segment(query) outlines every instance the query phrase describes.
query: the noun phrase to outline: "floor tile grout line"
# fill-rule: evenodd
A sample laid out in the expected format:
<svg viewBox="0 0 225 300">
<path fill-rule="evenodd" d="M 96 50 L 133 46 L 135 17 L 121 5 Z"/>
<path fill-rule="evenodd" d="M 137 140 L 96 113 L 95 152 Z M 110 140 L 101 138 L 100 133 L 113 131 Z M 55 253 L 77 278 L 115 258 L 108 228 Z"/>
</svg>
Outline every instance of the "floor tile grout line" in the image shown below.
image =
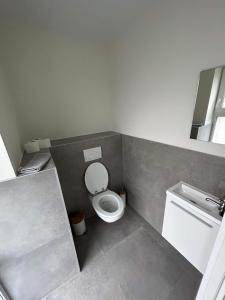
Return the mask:
<svg viewBox="0 0 225 300">
<path fill-rule="evenodd" d="M 109 253 L 107 252 L 109 252 L 114 249 L 118 246 L 122 244 L 128 240 L 138 231 L 142 229 L 143 229 L 141 225 L 140 227 L 137 228 L 124 238 L 114 245 L 107 250 L 105 252 L 103 249 L 103 251 L 105 255 Z"/>
<path fill-rule="evenodd" d="M 70 277 L 67 278 L 64 282 L 60 284 L 55 288 L 49 291 L 44 297 L 40 298 L 40 300 L 47 300 L 47 297 L 53 293 L 55 291 L 59 289 L 64 286 L 71 281 L 76 280 L 76 276 L 77 277 L 81 274 L 79 273 L 77 274 L 75 274 Z"/>
</svg>

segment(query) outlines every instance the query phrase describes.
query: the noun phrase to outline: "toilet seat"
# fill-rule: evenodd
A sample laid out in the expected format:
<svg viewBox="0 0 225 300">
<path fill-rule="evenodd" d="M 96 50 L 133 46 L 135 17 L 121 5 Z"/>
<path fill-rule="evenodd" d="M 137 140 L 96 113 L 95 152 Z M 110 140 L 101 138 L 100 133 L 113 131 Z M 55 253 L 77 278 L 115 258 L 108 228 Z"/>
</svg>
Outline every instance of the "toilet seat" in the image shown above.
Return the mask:
<svg viewBox="0 0 225 300">
<path fill-rule="evenodd" d="M 97 194 L 106 190 L 108 185 L 108 174 L 107 170 L 104 165 L 98 162 L 96 162 L 91 164 L 90 164 L 86 170 L 85 175 L 85 184 L 87 188 L 88 191 L 93 195 Z"/>
<path fill-rule="evenodd" d="M 91 199 L 92 205 L 95 211 L 100 218 L 109 223 L 114 222 L 118 220 L 123 216 L 125 209 L 125 203 L 120 196 L 112 191 L 107 190 L 108 184 L 108 174 L 107 170 L 104 165 L 98 162 L 95 162 L 88 166 L 85 173 L 85 184 L 87 188 L 91 195 L 90 197 Z"/>
<path fill-rule="evenodd" d="M 106 191 L 101 193 L 97 195 L 92 197 L 92 203 L 93 207 L 100 218 L 107 222 L 114 222 L 121 218 L 123 216 L 125 208 L 125 204 L 121 197 L 114 192 L 109 190 Z"/>
</svg>

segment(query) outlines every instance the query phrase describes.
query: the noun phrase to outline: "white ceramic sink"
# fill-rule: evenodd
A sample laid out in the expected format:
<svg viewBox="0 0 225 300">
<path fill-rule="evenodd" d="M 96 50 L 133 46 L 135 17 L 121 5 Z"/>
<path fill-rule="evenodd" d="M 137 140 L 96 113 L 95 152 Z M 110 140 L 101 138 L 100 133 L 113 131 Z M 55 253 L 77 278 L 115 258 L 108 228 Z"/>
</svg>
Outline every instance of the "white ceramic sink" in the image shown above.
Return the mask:
<svg viewBox="0 0 225 300">
<path fill-rule="evenodd" d="M 219 214 L 218 205 L 214 203 L 205 199 L 210 198 L 216 201 L 220 200 L 216 197 L 188 184 L 183 182 L 180 182 L 171 188 L 167 191 L 178 196 L 182 199 L 188 202 L 197 208 L 208 214 L 209 214 L 213 217 L 218 218 L 216 219 L 220 220 L 222 219 Z"/>
<path fill-rule="evenodd" d="M 187 259 L 201 272 L 204 273 L 210 255 L 221 223 L 222 218 L 219 214 L 218 205 L 210 201 L 207 201 L 206 198 L 210 198 L 216 201 L 220 200 L 214 196 L 183 182 L 180 182 L 167 190 L 167 194 L 163 225 L 162 235 L 166 239 Z"/>
</svg>

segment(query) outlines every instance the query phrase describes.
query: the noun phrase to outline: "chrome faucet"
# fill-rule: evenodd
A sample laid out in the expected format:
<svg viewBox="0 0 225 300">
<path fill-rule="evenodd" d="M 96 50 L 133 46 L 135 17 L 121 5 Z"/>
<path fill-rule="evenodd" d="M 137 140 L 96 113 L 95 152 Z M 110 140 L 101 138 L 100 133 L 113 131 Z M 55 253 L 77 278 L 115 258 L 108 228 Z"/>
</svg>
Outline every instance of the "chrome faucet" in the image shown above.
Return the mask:
<svg viewBox="0 0 225 300">
<path fill-rule="evenodd" d="M 219 199 L 220 200 L 216 200 L 208 197 L 204 199 L 207 201 L 210 201 L 218 205 L 219 215 L 223 217 L 225 210 L 225 195 L 224 197 Z"/>
</svg>

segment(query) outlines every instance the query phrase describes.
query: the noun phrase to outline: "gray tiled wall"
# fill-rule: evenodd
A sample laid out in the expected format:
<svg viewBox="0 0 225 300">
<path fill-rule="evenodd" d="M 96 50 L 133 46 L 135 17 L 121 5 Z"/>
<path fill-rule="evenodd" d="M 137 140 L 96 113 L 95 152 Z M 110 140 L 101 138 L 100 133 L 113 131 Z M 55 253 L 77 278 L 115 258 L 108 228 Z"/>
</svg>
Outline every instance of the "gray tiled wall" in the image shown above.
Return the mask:
<svg viewBox="0 0 225 300">
<path fill-rule="evenodd" d="M 104 164 L 108 170 L 109 174 L 109 189 L 117 191 L 121 188 L 122 182 L 122 139 L 120 134 L 113 132 L 104 132 L 102 133 L 94 134 L 55 141 L 52 142 L 53 146 L 51 149 L 51 153 L 56 165 L 59 176 L 65 202 L 68 213 L 78 210 L 84 211 L 88 217 L 94 214 L 84 182 L 84 175 L 86 169 L 91 162 L 85 163 L 82 150 L 94 147 L 101 146 L 102 150 L 102 159 L 97 160 Z"/>
<path fill-rule="evenodd" d="M 193 185 L 218 196 L 223 196 L 225 192 L 225 159 L 193 151 L 110 132 L 55 141 L 51 150 L 58 170 L 68 212 L 81 209 L 85 211 L 88 217 L 93 213 L 83 179 L 85 170 L 90 163 L 84 163 L 83 150 L 89 148 L 98 146 L 102 147 L 103 158 L 99 161 L 106 165 L 110 175 L 109 188 L 118 191 L 124 183 L 127 189 L 129 204 L 156 229 L 161 233 L 166 196 L 165 192 L 169 187 L 182 180 Z M 70 230 L 56 170 L 52 161 L 44 171 L 34 175 L 26 176 L 0 183 L 0 276 L 0 280 L 14 300 L 39 299 L 71 277 L 79 271 L 78 263 Z"/>
<path fill-rule="evenodd" d="M 162 228 L 166 196 L 166 190 L 181 180 L 193 185 L 217 196 L 223 196 L 225 193 L 225 159 L 220 157 L 205 154 L 198 152 L 167 145 L 133 137 L 122 135 L 123 155 L 123 172 L 124 184 L 127 189 L 128 195 L 128 203 L 157 230 L 161 232 Z"/>
<path fill-rule="evenodd" d="M 40 299 L 52 290 L 56 288 L 69 278 L 80 271 L 69 225 L 65 207 L 55 167 L 51 164 L 52 167 L 37 174 L 22 176 L 15 179 L 0 183 L 0 281 L 6 289 L 12 299 L 20 300 Z"/>
</svg>

